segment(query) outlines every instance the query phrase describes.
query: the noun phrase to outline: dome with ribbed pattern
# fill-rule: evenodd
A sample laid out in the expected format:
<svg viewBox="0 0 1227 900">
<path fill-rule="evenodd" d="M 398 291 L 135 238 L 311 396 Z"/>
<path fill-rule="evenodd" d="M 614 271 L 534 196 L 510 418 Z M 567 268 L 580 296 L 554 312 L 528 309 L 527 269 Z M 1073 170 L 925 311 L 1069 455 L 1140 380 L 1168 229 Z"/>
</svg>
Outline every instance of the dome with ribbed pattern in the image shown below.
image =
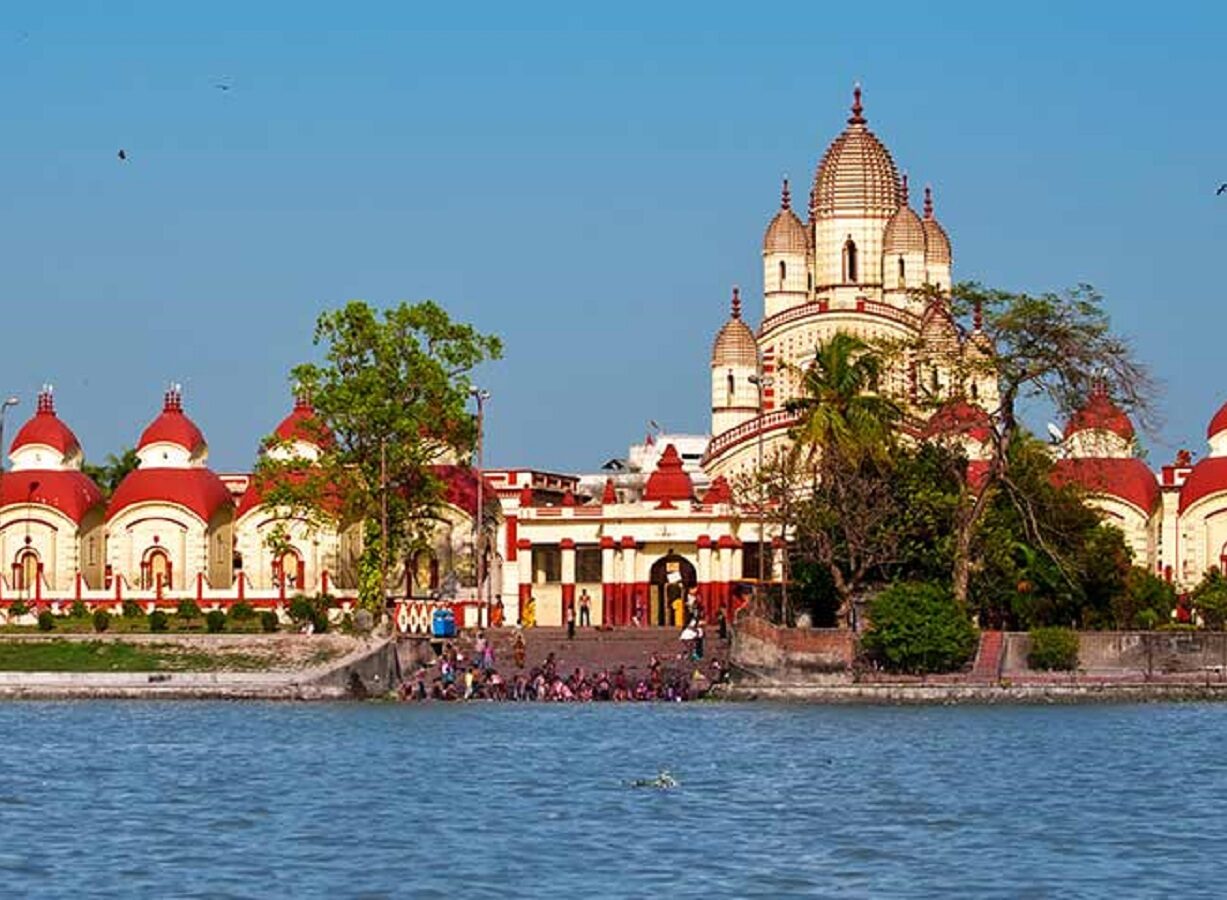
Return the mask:
<svg viewBox="0 0 1227 900">
<path fill-rule="evenodd" d="M 925 253 L 926 238 L 923 224 L 919 216 L 908 205 L 907 175 L 902 179 L 902 204 L 888 222 L 884 233 L 883 248 L 885 254 Z"/>
<path fill-rule="evenodd" d="M 764 237 L 763 252 L 807 253 L 809 245 L 807 231 L 804 225 L 791 208 L 789 185 L 788 180 L 784 178 L 781 201 L 781 207 L 769 224 Z"/>
<path fill-rule="evenodd" d="M 714 340 L 711 366 L 757 366 L 757 343 L 753 332 L 741 317 L 739 290 L 735 288 L 733 294 L 731 316 L 722 327 Z"/>
<path fill-rule="evenodd" d="M 818 218 L 840 215 L 892 215 L 901 205 L 901 192 L 897 168 L 888 150 L 867 126 L 861 103 L 860 86 L 854 90 L 854 103 L 847 127 L 829 146 L 817 168 L 814 180 L 814 211 Z"/>
<path fill-rule="evenodd" d="M 931 188 L 926 185 L 923 225 L 926 243 L 926 263 L 950 265 L 952 261 L 952 251 L 950 241 L 944 229 L 937 220 L 933 212 L 932 195 Z"/>
</svg>

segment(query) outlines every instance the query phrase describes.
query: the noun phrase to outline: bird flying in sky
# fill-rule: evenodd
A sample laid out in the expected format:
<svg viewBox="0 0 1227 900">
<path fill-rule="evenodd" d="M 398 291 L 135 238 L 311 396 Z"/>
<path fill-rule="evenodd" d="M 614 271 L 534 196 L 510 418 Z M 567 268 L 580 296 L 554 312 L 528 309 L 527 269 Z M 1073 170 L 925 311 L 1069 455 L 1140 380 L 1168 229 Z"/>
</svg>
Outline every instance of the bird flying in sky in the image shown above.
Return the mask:
<svg viewBox="0 0 1227 900">
<path fill-rule="evenodd" d="M 1221 195 L 1227 192 L 1227 181 L 1219 186 L 1218 191 L 1217 189 L 1216 195 Z"/>
<path fill-rule="evenodd" d="M 117 154 L 117 158 L 121 161 L 126 161 L 128 157 L 125 150 L 121 148 Z"/>
</svg>

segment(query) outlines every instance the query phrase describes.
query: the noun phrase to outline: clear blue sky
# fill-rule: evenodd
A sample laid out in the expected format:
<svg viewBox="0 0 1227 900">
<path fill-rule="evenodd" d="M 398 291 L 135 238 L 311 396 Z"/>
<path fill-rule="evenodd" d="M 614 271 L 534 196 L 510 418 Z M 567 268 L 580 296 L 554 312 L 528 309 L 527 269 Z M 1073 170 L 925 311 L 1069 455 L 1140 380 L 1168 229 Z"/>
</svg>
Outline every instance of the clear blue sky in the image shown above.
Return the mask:
<svg viewBox="0 0 1227 900">
<path fill-rule="evenodd" d="M 588 470 L 642 436 L 648 418 L 680 431 L 708 427 L 708 355 L 733 283 L 744 285 L 754 317 L 761 308 L 759 249 L 785 172 L 803 199 L 819 155 L 843 125 L 851 83 L 863 81 L 868 119 L 916 183 L 931 181 L 956 254 L 956 277 L 1034 291 L 1090 281 L 1108 297 L 1113 316 L 1165 384 L 1166 424 L 1150 442 L 1153 463 L 1166 461 L 1178 445 L 1203 451 L 1204 424 L 1227 395 L 1222 349 L 1227 313 L 1221 270 L 1227 254 L 1227 198 L 1213 193 L 1227 177 L 1227 5 L 1096 3 L 798 4 L 165 3 L 103 2 L 6 4 L 0 14 L 0 94 L 5 136 L 0 169 L 0 283 L 4 313 L 0 389 L 23 395 L 22 420 L 41 381 L 55 383 L 59 408 L 94 459 L 134 442 L 171 379 L 185 383 L 187 408 L 208 437 L 217 469 L 248 467 L 258 441 L 289 407 L 287 369 L 307 357 L 316 313 L 356 297 L 378 304 L 429 298 L 506 341 L 506 359 L 480 374 L 490 389 L 488 463 Z"/>
</svg>

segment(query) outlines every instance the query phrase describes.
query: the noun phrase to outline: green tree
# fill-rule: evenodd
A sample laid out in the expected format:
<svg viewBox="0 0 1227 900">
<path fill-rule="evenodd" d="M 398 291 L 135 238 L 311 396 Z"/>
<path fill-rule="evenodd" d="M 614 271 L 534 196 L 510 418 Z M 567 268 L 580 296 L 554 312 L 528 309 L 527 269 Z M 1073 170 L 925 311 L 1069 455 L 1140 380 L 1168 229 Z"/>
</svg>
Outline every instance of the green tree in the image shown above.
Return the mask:
<svg viewBox="0 0 1227 900">
<path fill-rule="evenodd" d="M 1104 623 L 1110 616 L 1111 597 L 1122 590 L 1130 556 L 1118 529 L 1102 526 L 1099 514 L 1086 505 L 1084 496 L 1076 487 L 1055 485 L 1052 476 L 1054 463 L 1046 448 L 1027 432 L 1020 432 L 1012 442 L 1007 476 L 988 503 L 971 548 L 968 604 L 986 624 L 997 627 L 1085 626 Z M 954 524 L 957 541 L 958 512 Z"/>
<path fill-rule="evenodd" d="M 955 522 L 951 580 L 956 598 L 968 599 L 979 534 L 988 519 L 996 497 L 1004 491 L 1010 502 L 1021 502 L 1022 523 L 1032 539 L 1065 572 L 1066 562 L 1047 544 L 1034 515 L 1028 510 L 1025 496 L 1012 483 L 1013 444 L 1025 434 L 1018 417 L 1020 404 L 1037 398 L 1045 400 L 1060 414 L 1068 415 L 1085 401 L 1092 379 L 1099 378 L 1116 402 L 1146 425 L 1154 390 L 1148 370 L 1138 361 L 1128 341 L 1113 333 L 1100 294 L 1084 284 L 1062 294 L 1048 293 L 1034 295 L 987 288 L 975 283 L 955 284 L 948 301 L 956 319 L 977 322 L 977 332 L 992 348 L 992 353 L 969 355 L 958 378 L 974 382 L 990 380 L 997 385 L 999 400 L 990 413 L 991 438 L 988 443 L 989 456 L 974 485 L 966 484 Z M 946 302 L 931 291 L 929 301 Z"/>
<path fill-rule="evenodd" d="M 858 464 L 865 456 L 880 460 L 894 442 L 901 409 L 897 403 L 877 392 L 884 365 L 881 353 L 858 337 L 838 331 L 827 341 L 818 345 L 813 362 L 802 371 L 799 397 L 789 401 L 787 408 L 800 416 L 792 434 L 799 446 L 819 455 L 825 454 L 833 467 Z"/>
<path fill-rule="evenodd" d="M 1217 567 L 1211 567 L 1191 593 L 1191 599 L 1194 608 L 1208 628 L 1221 631 L 1227 623 L 1227 580 Z"/>
<path fill-rule="evenodd" d="M 118 455 L 109 453 L 102 464 L 84 463 L 81 470 L 97 484 L 106 499 L 110 498 L 124 477 L 139 466 L 139 460 L 135 448 L 124 448 Z"/>
<path fill-rule="evenodd" d="M 376 611 L 383 606 L 389 566 L 399 555 L 426 544 L 430 520 L 441 502 L 441 486 L 431 467 L 468 456 L 474 444 L 475 422 L 467 410 L 471 371 L 482 362 L 501 357 L 501 341 L 453 320 L 431 300 L 378 311 L 358 300 L 340 309 L 323 313 L 316 323 L 314 343 L 323 348 L 323 361 L 295 366 L 291 377 L 312 398 L 322 451 L 318 460 L 275 460 L 265 453 L 257 473 L 271 505 L 287 506 L 318 521 L 362 522 L 363 540 L 359 569 L 360 602 Z"/>
<path fill-rule="evenodd" d="M 897 556 L 898 544 L 895 522 L 895 493 L 891 486 L 892 456 L 901 409 L 896 402 L 876 393 L 884 365 L 877 349 L 850 334 L 839 332 L 816 347 L 814 361 L 801 371 L 800 393 L 786 407 L 799 416 L 792 432 L 794 448 L 768 477 L 774 482 L 767 500 L 780 515 L 784 530 L 790 533 L 797 562 L 822 566 L 839 600 L 837 618 L 841 624 L 852 624 L 853 603 L 865 582 Z"/>
<path fill-rule="evenodd" d="M 945 584 L 905 582 L 891 585 L 876 596 L 870 604 L 870 626 L 862 638 L 862 649 L 890 671 L 920 674 L 958 670 L 972 658 L 978 644 L 978 634 L 961 604 L 957 602 Z"/>
<path fill-rule="evenodd" d="M 1144 568 L 1133 566 L 1126 575 L 1124 589 L 1112 599 L 1112 614 L 1115 627 L 1123 629 L 1152 628 L 1156 623 L 1168 621 L 1176 603 L 1176 594 L 1173 585 Z"/>
</svg>

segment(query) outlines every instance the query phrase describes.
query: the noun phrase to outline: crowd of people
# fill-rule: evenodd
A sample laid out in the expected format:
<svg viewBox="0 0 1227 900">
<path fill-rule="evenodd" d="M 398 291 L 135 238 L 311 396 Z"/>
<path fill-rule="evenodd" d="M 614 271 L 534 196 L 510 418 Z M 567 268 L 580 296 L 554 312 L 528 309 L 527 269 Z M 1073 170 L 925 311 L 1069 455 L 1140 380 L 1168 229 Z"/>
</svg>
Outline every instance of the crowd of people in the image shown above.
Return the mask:
<svg viewBox="0 0 1227 900">
<path fill-rule="evenodd" d="M 421 665 L 414 674 L 402 682 L 399 695 L 405 701 L 450 700 L 483 700 L 529 702 L 579 702 L 686 701 L 702 697 L 713 685 L 728 680 L 727 668 L 718 658 L 705 667 L 695 656 L 693 642 L 667 664 L 654 654 L 650 656 L 645 670 L 628 672 L 625 666 L 588 672 L 581 666 L 564 675 L 554 652 L 549 653 L 541 664 L 526 668 L 526 647 L 522 633 L 517 633 L 512 652 L 513 674 L 504 675 L 497 669 L 493 642 L 482 632 L 477 636 L 471 657 L 466 657 L 454 642 L 447 642 L 433 665 Z"/>
</svg>

